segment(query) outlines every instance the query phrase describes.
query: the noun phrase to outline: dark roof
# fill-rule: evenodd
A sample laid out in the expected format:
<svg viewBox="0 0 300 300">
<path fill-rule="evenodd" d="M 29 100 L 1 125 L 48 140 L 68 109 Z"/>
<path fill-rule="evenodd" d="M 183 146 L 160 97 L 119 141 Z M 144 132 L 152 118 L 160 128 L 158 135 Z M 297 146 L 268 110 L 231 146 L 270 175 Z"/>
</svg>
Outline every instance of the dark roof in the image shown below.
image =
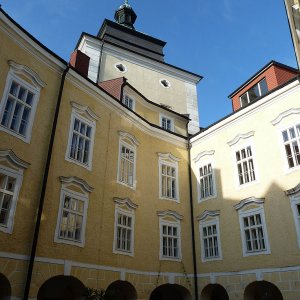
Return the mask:
<svg viewBox="0 0 300 300">
<path fill-rule="evenodd" d="M 66 65 L 68 65 L 68 63 L 63 59 L 51 50 L 44 45 L 33 36 L 27 31 L 22 27 L 13 19 L 1 8 L 1 4 L 0 7 L 0 11 L 5 17 L 9 19 L 9 21 L 13 23 L 13 24 L 37 44 L 51 55 L 57 59 L 61 62 Z"/>
<path fill-rule="evenodd" d="M 294 75 L 299 74 L 299 70 L 284 64 L 280 63 L 276 61 L 272 60 L 257 72 L 245 82 L 241 85 L 233 92 L 227 97 L 230 98 L 230 99 L 237 94 L 240 90 L 246 86 L 257 77 L 266 70 L 272 66 L 276 66 L 296 73 Z"/>
<path fill-rule="evenodd" d="M 258 98 L 251 102 L 246 106 L 242 107 L 235 111 L 227 115 L 215 122 L 206 127 L 207 128 L 200 127 L 200 131 L 191 136 L 190 138 L 192 138 L 204 132 L 210 128 L 214 126 L 224 120 L 230 117 L 235 114 L 259 101 L 263 98 L 286 86 L 294 81 L 299 80 L 300 82 L 300 75 L 296 75 L 296 76 L 284 83 L 273 89 L 266 94 Z"/>
</svg>

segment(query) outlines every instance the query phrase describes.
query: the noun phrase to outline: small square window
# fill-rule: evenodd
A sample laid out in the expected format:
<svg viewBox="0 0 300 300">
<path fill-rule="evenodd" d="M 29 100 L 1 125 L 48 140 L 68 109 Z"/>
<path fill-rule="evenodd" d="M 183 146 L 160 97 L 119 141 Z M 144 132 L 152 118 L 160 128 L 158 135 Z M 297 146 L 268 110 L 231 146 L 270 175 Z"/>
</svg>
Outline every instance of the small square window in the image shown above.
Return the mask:
<svg viewBox="0 0 300 300">
<path fill-rule="evenodd" d="M 169 131 L 174 131 L 174 123 L 173 119 L 170 118 L 163 115 L 161 115 L 160 118 L 160 123 L 162 124 L 160 124 L 163 129 Z"/>
<path fill-rule="evenodd" d="M 124 95 L 122 102 L 123 104 L 129 108 L 129 109 L 134 110 L 134 100 L 128 96 L 126 95 Z"/>
</svg>

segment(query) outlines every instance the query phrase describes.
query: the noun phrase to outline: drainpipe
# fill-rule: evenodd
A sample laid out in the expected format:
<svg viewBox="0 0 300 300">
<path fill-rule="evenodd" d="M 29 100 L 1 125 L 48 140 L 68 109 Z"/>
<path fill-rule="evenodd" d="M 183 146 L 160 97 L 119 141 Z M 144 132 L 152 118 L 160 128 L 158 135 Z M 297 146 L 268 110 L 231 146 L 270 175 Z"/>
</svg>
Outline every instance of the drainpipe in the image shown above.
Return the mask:
<svg viewBox="0 0 300 300">
<path fill-rule="evenodd" d="M 193 200 L 192 180 L 192 176 L 191 159 L 191 155 L 190 150 L 191 146 L 190 141 L 190 137 L 188 137 L 188 158 L 189 176 L 189 180 L 190 200 L 190 215 L 191 223 L 192 241 L 193 261 L 194 277 L 195 295 L 195 299 L 198 300 L 199 298 L 198 289 L 197 270 L 197 259 L 195 242 L 195 238 L 194 219 Z M 188 123 L 187 125 L 187 132 L 188 130 Z"/>
<path fill-rule="evenodd" d="M 97 83 L 96 81 L 97 85 L 99 83 L 100 75 L 101 65 L 102 61 L 102 57 L 104 44 L 104 40 L 103 39 L 102 44 L 100 50 L 99 60 L 98 63 L 99 65 L 97 77 Z"/>
<path fill-rule="evenodd" d="M 61 81 L 58 98 L 55 110 L 54 118 L 52 126 L 52 130 L 48 150 L 46 163 L 44 173 L 40 198 L 37 216 L 32 245 L 29 263 L 26 281 L 23 300 L 28 300 L 29 293 L 32 277 L 34 262 L 36 254 L 38 239 L 39 234 L 44 203 L 45 198 L 45 194 L 48 178 L 53 149 L 54 142 L 57 125 L 58 118 L 60 107 L 63 91 L 65 80 L 66 75 L 69 69 L 69 66 L 67 66 L 62 75 Z"/>
</svg>

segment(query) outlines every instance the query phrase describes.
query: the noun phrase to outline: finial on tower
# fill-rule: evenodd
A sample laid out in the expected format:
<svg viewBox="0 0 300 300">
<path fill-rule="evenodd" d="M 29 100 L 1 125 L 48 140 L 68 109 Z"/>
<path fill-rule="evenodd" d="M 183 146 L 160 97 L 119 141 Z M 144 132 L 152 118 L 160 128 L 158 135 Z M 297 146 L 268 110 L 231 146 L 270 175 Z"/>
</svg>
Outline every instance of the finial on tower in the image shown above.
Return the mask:
<svg viewBox="0 0 300 300">
<path fill-rule="evenodd" d="M 115 13 L 115 18 L 116 22 L 129 28 L 134 29 L 134 24 L 137 17 L 134 11 L 127 0 L 125 0 L 124 4 L 120 6 L 116 12 Z"/>
</svg>

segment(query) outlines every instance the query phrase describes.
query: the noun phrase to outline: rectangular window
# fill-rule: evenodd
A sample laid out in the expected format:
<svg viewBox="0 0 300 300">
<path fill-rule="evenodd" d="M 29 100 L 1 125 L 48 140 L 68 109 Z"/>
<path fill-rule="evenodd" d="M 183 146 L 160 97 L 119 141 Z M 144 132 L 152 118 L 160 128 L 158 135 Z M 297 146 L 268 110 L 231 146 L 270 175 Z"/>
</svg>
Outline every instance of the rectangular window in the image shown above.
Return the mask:
<svg viewBox="0 0 300 300">
<path fill-rule="evenodd" d="M 282 136 L 286 154 L 288 164 L 289 168 L 293 168 L 300 165 L 300 124 L 297 125 L 292 127 L 282 132 Z"/>
<path fill-rule="evenodd" d="M 176 191 L 177 171 L 176 173 L 176 167 L 161 163 L 161 196 L 164 198 L 176 199 L 177 198 Z"/>
<path fill-rule="evenodd" d="M 10 217 L 12 206 L 13 208 L 13 200 L 16 190 L 16 178 L 11 177 L 7 175 L 0 173 L 0 226 L 4 227 L 8 227 L 9 215 Z"/>
<path fill-rule="evenodd" d="M 247 105 L 251 102 L 264 95 L 268 92 L 268 89 L 265 77 L 263 80 L 253 86 L 245 93 L 240 97 L 241 107 L 243 107 Z"/>
<path fill-rule="evenodd" d="M 72 159 L 78 162 L 83 164 L 88 165 L 90 161 L 91 149 L 92 129 L 93 131 L 92 127 L 80 119 L 75 117 L 74 120 L 73 124 L 71 142 L 69 156 Z"/>
<path fill-rule="evenodd" d="M 250 253 L 251 252 L 255 252 L 264 251 L 266 250 L 266 246 L 264 230 L 262 222 L 262 218 L 260 213 L 259 213 L 244 217 L 243 218 L 243 228 L 245 237 L 246 251 Z"/>
<path fill-rule="evenodd" d="M 64 195 L 62 205 L 59 233 L 59 238 L 77 242 L 82 242 L 83 228 L 84 210 L 85 202 L 84 200 L 75 198 L 68 195 Z"/>
<path fill-rule="evenodd" d="M 134 100 L 128 96 L 126 95 L 124 95 L 122 103 L 129 108 L 129 109 L 134 110 Z"/>
<path fill-rule="evenodd" d="M 202 232 L 204 251 L 204 258 L 218 258 L 219 256 L 219 252 L 217 227 L 216 223 L 212 225 L 204 226 L 202 228 Z"/>
<path fill-rule="evenodd" d="M 203 166 L 199 168 L 200 176 L 200 199 L 204 199 L 215 195 L 214 189 L 213 172 L 211 164 L 210 163 L 208 164 Z"/>
<path fill-rule="evenodd" d="M 172 120 L 166 117 L 162 117 L 161 120 L 161 125 L 164 130 L 172 131 Z"/>
<path fill-rule="evenodd" d="M 128 147 L 127 147 L 123 144 L 121 144 L 120 152 L 120 156 L 119 177 L 119 181 L 128 185 L 133 186 L 134 184 L 133 180 L 134 176 L 134 171 L 135 155 L 135 151 Z"/>
<path fill-rule="evenodd" d="M 253 156 L 251 146 L 249 146 L 237 151 L 236 152 L 236 160 L 238 172 L 239 182 L 240 185 L 242 185 L 256 180 L 254 167 Z"/>
<path fill-rule="evenodd" d="M 162 227 L 162 257 L 169 258 L 179 258 L 180 256 L 179 241 L 179 230 L 178 226 L 175 226 L 163 224 Z"/>
<path fill-rule="evenodd" d="M 3 113 L 1 119 L 1 125 L 6 128 L 22 136 L 26 137 L 31 114 L 33 107 L 34 97 L 34 93 L 29 90 L 24 86 L 20 84 L 16 81 L 12 80 L 7 95 Z"/>
<path fill-rule="evenodd" d="M 133 224 L 132 217 L 118 212 L 117 215 L 117 219 L 116 240 L 116 244 L 115 249 L 118 251 L 131 252 L 132 250 L 132 238 Z"/>
</svg>

